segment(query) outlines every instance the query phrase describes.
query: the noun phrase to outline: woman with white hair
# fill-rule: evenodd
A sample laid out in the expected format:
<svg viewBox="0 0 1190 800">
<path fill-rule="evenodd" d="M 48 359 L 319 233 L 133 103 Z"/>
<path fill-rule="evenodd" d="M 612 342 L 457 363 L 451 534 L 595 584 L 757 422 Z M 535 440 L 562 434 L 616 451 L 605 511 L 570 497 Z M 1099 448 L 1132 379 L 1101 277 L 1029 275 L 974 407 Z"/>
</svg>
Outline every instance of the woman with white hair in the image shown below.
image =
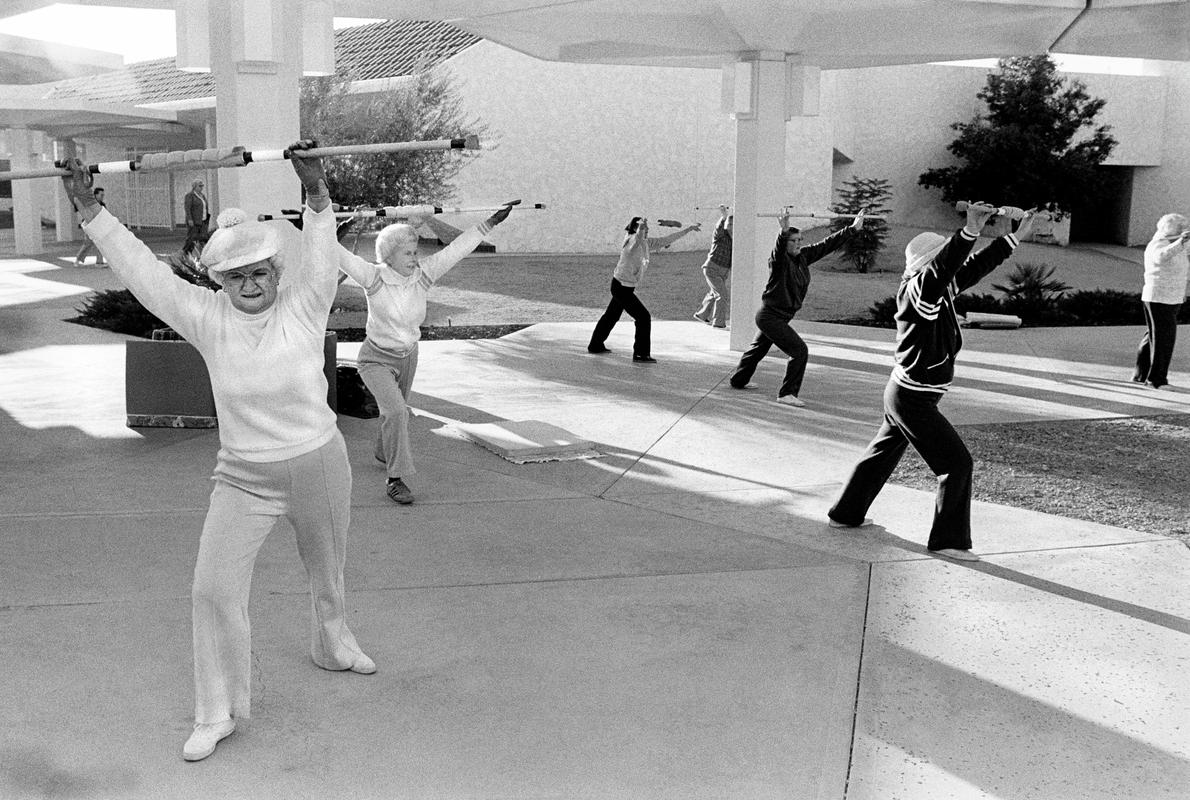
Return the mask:
<svg viewBox="0 0 1190 800">
<path fill-rule="evenodd" d="M 371 263 L 344 248 L 338 250 L 338 268 L 365 289 L 368 306 L 365 340 L 359 351 L 357 372 L 377 401 L 380 421 L 374 456 L 386 467 L 386 495 L 396 503 L 406 505 L 414 502 L 414 494 L 404 479 L 415 473 L 410 444 L 408 401 L 417 366 L 420 327 L 427 313 L 428 290 L 463 258 L 474 250 L 494 227 L 507 218 L 513 206 L 511 202 L 499 209 L 482 223 L 462 233 L 442 250 L 423 259 L 418 256 L 419 235 L 412 224 L 398 223 L 387 226 L 378 235 L 375 244 L 376 263 Z"/>
<path fill-rule="evenodd" d="M 1141 297 L 1146 319 L 1146 330 L 1138 346 L 1133 381 L 1158 389 L 1168 389 L 1168 372 L 1176 339 L 1178 313 L 1186 295 L 1190 261 L 1187 252 L 1190 247 L 1190 224 L 1185 216 L 1176 213 L 1163 215 L 1158 222 L 1156 230 L 1144 253 L 1144 282 Z"/>
<path fill-rule="evenodd" d="M 311 656 L 320 669 L 372 674 L 377 668 L 363 652 L 347 624 L 343 574 L 350 512 L 351 472 L 335 413 L 328 406 L 323 352 L 326 323 L 338 284 L 335 224 L 321 159 L 292 158 L 291 162 L 308 196 L 300 261 L 285 264 L 281 258 L 282 239 L 270 224 L 249 221 L 244 212 L 231 208 L 219 215 L 219 226 L 202 251 L 200 262 L 223 290 L 215 293 L 182 280 L 146 246 L 90 197 L 90 174 L 76 158 L 64 180 L 67 192 L 86 219 L 85 229 L 122 281 L 145 306 L 197 347 L 208 367 L 219 423 L 220 444 L 209 507 L 201 535 L 192 591 L 195 695 L 195 727 L 182 752 L 189 762 L 206 758 L 250 711 L 251 643 L 247 612 L 253 564 L 261 546 L 280 516 L 291 521 L 311 588 Z M 313 141 L 292 144 L 291 150 L 309 149 Z M 282 268 L 287 271 L 285 286 L 280 286 Z"/>
<path fill-rule="evenodd" d="M 1013 234 L 1003 235 L 974 255 L 970 253 L 982 229 L 998 209 L 983 203 L 971 203 L 966 210 L 966 225 L 949 238 L 930 232 L 919 234 L 906 247 L 906 265 L 897 294 L 895 365 L 884 392 L 884 422 L 849 477 L 828 515 L 831 528 L 860 528 L 873 523 L 864 516 L 911 444 L 938 478 L 935 513 L 927 545 L 929 551 L 957 560 L 978 561 L 980 557 L 971 552 L 970 512 L 974 461 L 958 433 L 937 406 L 950 386 L 962 338 L 954 307 L 955 297 L 981 280 L 1012 254 L 1019 241 L 1031 233 L 1035 212 L 1028 212 Z"/>
</svg>

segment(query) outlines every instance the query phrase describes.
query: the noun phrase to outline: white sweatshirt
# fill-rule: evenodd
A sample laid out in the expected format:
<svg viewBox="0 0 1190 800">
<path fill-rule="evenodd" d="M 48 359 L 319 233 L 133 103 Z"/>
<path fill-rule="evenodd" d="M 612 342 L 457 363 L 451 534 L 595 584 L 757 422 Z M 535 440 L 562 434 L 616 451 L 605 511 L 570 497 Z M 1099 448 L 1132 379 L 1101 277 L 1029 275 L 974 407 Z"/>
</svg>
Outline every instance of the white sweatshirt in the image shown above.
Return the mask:
<svg viewBox="0 0 1190 800">
<path fill-rule="evenodd" d="M 1187 253 L 1190 244 L 1162 238 L 1153 238 L 1146 247 L 1144 255 L 1144 283 L 1141 297 L 1143 301 L 1174 305 L 1185 302 L 1190 263 Z"/>
<path fill-rule="evenodd" d="M 178 277 L 106 209 L 84 228 L 119 277 L 146 308 L 168 324 L 201 352 L 210 374 L 222 448 L 231 455 L 252 462 L 277 462 L 311 452 L 329 441 L 336 431 L 336 416 L 327 403 L 328 386 L 323 370 L 326 323 L 337 289 L 335 218 L 329 208 L 319 213 L 306 209 L 302 234 L 301 263 L 284 265 L 285 273 L 275 304 L 259 314 L 248 314 L 233 308 L 226 294 L 193 285 Z"/>
<path fill-rule="evenodd" d="M 404 357 L 420 339 L 420 326 L 426 316 L 428 290 L 457 263 L 476 248 L 492 228 L 485 222 L 462 233 L 440 251 L 419 260 L 419 266 L 408 276 L 402 275 L 384 263 L 376 264 L 354 254 L 342 247 L 338 247 L 338 268 L 365 289 L 368 305 L 366 337 L 373 346 L 393 356 Z"/>
</svg>

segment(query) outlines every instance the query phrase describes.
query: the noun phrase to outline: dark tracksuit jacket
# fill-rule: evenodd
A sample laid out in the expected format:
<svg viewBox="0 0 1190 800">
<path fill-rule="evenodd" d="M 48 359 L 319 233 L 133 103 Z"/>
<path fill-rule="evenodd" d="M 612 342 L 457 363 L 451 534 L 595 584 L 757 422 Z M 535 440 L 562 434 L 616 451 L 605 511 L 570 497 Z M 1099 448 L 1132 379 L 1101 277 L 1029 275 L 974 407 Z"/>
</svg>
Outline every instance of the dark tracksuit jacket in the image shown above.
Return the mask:
<svg viewBox="0 0 1190 800">
<path fill-rule="evenodd" d="M 779 234 L 769 260 L 769 277 L 762 295 L 762 310 L 780 316 L 786 322 L 792 319 L 802 305 L 810 282 L 809 265 L 819 260 L 840 247 L 852 236 L 853 229 L 849 226 L 816 243 L 802 247 L 796 255 L 791 257 L 786 251 L 789 232 L 784 230 Z"/>
<path fill-rule="evenodd" d="M 892 379 L 905 389 L 943 393 L 948 389 L 953 379 L 955 359 L 962 345 L 962 336 L 953 305 L 956 295 L 977 283 L 1011 255 L 1018 242 L 1012 234 L 999 237 L 977 254 L 969 255 L 976 239 L 961 230 L 951 237 L 932 262 L 913 275 L 903 278 L 896 296 L 897 345 Z"/>
<path fill-rule="evenodd" d="M 1012 234 L 998 238 L 974 256 L 970 254 L 976 238 L 961 230 L 951 237 L 928 265 L 903 278 L 897 294 L 897 341 L 894 369 L 884 395 L 885 421 L 853 470 L 828 516 L 846 524 L 859 524 L 911 442 L 939 479 L 934 517 L 926 547 L 931 550 L 971 548 L 970 516 L 973 461 L 959 434 L 938 410 L 938 403 L 953 379 L 955 358 L 963 343 L 953 304 L 956 296 L 982 279 L 1011 254 L 1018 242 Z"/>
</svg>

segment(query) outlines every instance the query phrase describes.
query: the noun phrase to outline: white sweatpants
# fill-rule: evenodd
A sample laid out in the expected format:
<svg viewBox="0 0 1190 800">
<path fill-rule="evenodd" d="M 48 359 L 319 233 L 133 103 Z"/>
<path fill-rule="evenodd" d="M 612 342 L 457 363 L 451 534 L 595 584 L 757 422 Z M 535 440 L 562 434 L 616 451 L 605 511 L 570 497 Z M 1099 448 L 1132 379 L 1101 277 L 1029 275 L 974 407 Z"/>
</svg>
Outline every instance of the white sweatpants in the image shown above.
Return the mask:
<svg viewBox="0 0 1190 800">
<path fill-rule="evenodd" d="M 192 590 L 196 723 L 210 723 L 250 716 L 251 640 L 247 610 L 253 567 L 259 549 L 280 517 L 288 517 L 295 530 L 299 553 L 308 573 L 312 602 L 311 627 L 311 655 L 316 665 L 327 670 L 349 669 L 362 652 L 346 623 L 343 573 L 350 513 L 351 473 L 343 437 L 336 431 L 334 438 L 315 451 L 285 461 L 264 463 L 248 462 L 220 453 L 214 476 L 215 484 L 201 537 Z"/>
</svg>

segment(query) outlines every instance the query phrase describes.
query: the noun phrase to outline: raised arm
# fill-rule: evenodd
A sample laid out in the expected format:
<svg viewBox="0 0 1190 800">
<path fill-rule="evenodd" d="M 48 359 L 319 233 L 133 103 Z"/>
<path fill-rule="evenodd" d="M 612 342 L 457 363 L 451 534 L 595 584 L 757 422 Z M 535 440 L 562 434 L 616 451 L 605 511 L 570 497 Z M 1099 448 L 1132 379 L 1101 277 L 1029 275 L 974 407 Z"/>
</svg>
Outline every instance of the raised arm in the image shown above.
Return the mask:
<svg viewBox="0 0 1190 800">
<path fill-rule="evenodd" d="M 1160 264 L 1173 256 L 1186 251 L 1190 246 L 1190 231 L 1185 231 L 1177 237 L 1164 244 L 1154 247 L 1153 252 L 1155 260 Z"/>
<path fill-rule="evenodd" d="M 337 292 L 339 268 L 339 246 L 336 234 L 336 222 L 331 205 L 327 179 L 321 158 L 307 158 L 295 156 L 289 159 L 302 184 L 306 197 L 306 208 L 303 214 L 301 264 L 286 265 L 287 273 L 296 268 L 289 282 L 310 315 L 312 324 L 325 326 L 326 318 Z M 314 148 L 318 145 L 313 139 L 295 141 L 288 149 L 293 152 Z"/>
<path fill-rule="evenodd" d="M 659 237 L 648 237 L 648 242 L 650 249 L 661 248 L 665 248 L 669 246 L 679 239 L 691 232 L 701 230 L 701 223 L 695 223 L 667 236 Z"/>
<path fill-rule="evenodd" d="M 423 272 L 431 283 L 435 283 L 460 261 L 477 247 L 491 230 L 507 218 L 512 208 L 513 202 L 501 207 L 482 223 L 462 233 L 443 249 L 421 261 L 420 265 Z"/>
<path fill-rule="evenodd" d="M 82 218 L 84 232 L 96 245 L 121 281 L 148 310 L 193 343 L 205 313 L 215 305 L 215 293 L 208 289 L 196 286 L 177 276 L 168 265 L 158 260 L 152 250 L 138 239 L 95 199 L 92 190 L 93 177 L 79 159 L 71 159 L 67 165 L 71 171 L 63 180 L 66 193 Z"/>
<path fill-rule="evenodd" d="M 1014 226 L 1014 232 L 998 237 L 980 252 L 970 256 L 961 265 L 954 278 L 959 293 L 975 285 L 1011 256 L 1022 239 L 1028 238 L 1032 231 L 1037 214 L 1036 209 L 1029 210 L 1019 223 Z"/>
</svg>

